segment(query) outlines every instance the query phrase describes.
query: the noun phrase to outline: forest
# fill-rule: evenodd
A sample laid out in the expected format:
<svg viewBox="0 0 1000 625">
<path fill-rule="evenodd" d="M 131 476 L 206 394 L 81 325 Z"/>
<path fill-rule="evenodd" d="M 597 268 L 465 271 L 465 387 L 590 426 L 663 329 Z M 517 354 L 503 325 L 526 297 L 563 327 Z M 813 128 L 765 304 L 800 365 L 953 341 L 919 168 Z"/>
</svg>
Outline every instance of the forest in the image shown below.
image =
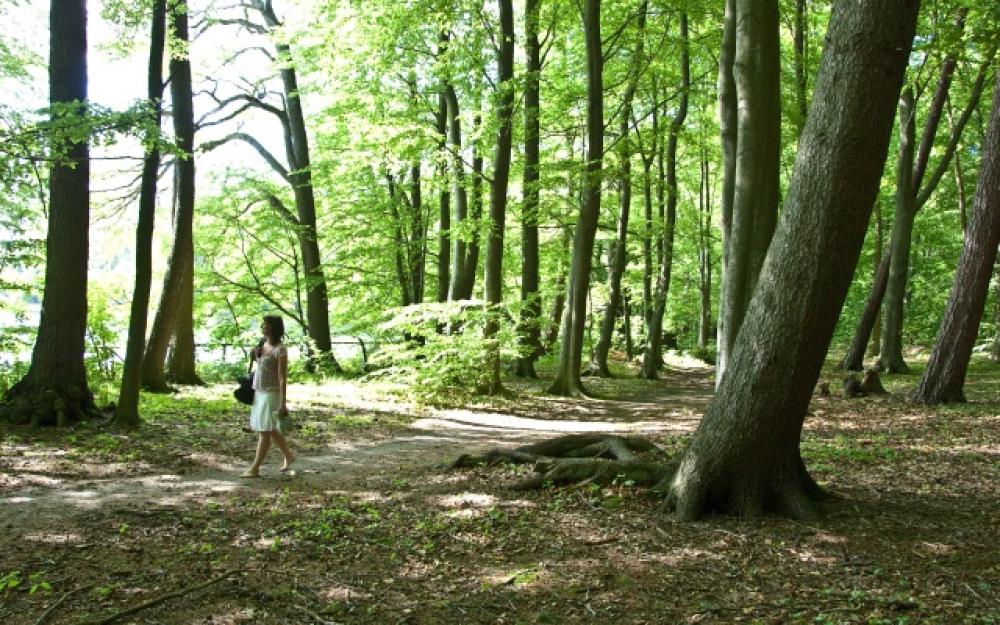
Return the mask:
<svg viewBox="0 0 1000 625">
<path fill-rule="evenodd" d="M 21 624 L 198 623 L 436 624 L 495 623 L 997 623 L 1000 617 L 1000 275 L 1000 3 L 984 0 L 8 0 L 0 5 L 0 527 L 0 622 Z"/>
</svg>

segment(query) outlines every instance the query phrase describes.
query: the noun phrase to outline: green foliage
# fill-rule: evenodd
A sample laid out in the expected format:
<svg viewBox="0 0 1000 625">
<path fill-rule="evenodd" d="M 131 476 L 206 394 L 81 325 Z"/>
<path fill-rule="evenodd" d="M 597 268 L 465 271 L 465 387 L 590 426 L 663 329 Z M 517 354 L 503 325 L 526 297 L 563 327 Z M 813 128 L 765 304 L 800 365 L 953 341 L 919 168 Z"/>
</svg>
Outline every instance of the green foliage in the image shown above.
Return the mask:
<svg viewBox="0 0 1000 625">
<path fill-rule="evenodd" d="M 497 350 L 502 361 L 511 361 L 519 355 L 517 337 L 510 323 L 504 323 L 496 337 L 488 341 L 483 338 L 483 329 L 490 314 L 511 320 L 514 311 L 509 306 L 488 310 L 480 303 L 461 302 L 457 303 L 416 305 L 395 310 L 393 315 L 382 324 L 379 347 L 369 362 L 375 370 L 368 375 L 368 379 L 388 379 L 405 387 L 414 395 L 430 400 L 467 395 L 484 387 L 488 380 L 490 370 L 486 363 Z"/>
</svg>

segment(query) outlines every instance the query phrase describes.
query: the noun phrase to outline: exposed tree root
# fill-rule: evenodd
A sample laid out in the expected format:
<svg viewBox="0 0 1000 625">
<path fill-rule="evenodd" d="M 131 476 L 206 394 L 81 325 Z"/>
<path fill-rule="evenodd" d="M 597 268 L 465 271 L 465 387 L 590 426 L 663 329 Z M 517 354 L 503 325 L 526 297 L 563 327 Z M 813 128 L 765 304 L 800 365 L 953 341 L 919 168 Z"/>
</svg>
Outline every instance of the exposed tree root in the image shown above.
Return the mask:
<svg viewBox="0 0 1000 625">
<path fill-rule="evenodd" d="M 0 418 L 19 425 L 29 424 L 35 427 L 42 426 L 53 426 L 63 427 L 90 417 L 96 417 L 100 415 L 95 404 L 93 395 L 88 390 L 77 387 L 62 388 L 30 384 L 23 380 L 13 386 L 7 393 L 0 404 Z"/>
<path fill-rule="evenodd" d="M 609 484 L 615 481 L 628 481 L 638 486 L 652 486 L 665 480 L 673 471 L 672 466 L 664 462 L 651 462 L 640 459 L 637 453 L 652 453 L 665 457 L 665 452 L 647 439 L 606 435 L 568 435 L 513 449 L 493 449 L 482 455 L 462 454 L 450 465 L 451 469 L 508 464 L 533 464 L 537 475 L 515 485 L 515 489 L 537 489 L 547 484 L 560 485 L 579 483 Z"/>
</svg>

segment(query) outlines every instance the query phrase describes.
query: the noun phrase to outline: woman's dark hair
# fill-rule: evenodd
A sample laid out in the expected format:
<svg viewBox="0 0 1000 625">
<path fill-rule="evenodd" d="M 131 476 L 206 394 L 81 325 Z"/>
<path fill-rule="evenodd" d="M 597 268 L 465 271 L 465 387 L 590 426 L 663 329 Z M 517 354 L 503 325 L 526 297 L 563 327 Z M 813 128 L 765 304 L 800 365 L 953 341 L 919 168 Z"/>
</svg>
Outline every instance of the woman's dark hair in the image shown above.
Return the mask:
<svg viewBox="0 0 1000 625">
<path fill-rule="evenodd" d="M 263 322 L 271 327 L 273 332 L 271 338 L 277 343 L 281 342 L 285 334 L 285 330 L 282 317 L 273 315 L 263 316 Z"/>
</svg>

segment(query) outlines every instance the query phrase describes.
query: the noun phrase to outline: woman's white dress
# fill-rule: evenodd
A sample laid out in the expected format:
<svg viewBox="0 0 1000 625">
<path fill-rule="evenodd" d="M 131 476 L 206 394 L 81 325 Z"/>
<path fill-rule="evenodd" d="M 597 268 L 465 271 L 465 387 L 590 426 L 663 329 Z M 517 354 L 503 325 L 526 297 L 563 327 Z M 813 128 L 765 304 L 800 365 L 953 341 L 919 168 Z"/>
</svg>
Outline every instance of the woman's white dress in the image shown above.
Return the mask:
<svg viewBox="0 0 1000 625">
<path fill-rule="evenodd" d="M 264 352 L 258 359 L 252 386 L 255 391 L 250 420 L 250 429 L 259 432 L 269 432 L 278 430 L 278 412 L 281 406 L 281 396 L 279 370 L 279 358 L 287 355 L 287 351 L 283 343 L 276 346 L 265 345 Z"/>
</svg>

